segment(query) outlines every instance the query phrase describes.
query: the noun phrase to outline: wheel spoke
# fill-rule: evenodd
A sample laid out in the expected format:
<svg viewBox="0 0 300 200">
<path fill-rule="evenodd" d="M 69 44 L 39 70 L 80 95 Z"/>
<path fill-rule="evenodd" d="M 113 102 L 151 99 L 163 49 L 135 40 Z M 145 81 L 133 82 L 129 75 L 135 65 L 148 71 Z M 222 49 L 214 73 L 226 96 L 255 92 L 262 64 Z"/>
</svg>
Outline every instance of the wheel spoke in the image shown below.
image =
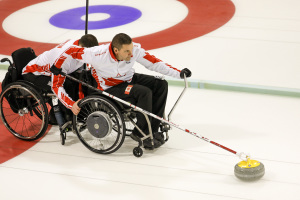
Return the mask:
<svg viewBox="0 0 300 200">
<path fill-rule="evenodd" d="M 44 101 L 42 96 L 32 87 L 28 84 L 24 82 L 16 82 L 11 84 L 2 92 L 0 101 L 1 107 L 1 118 L 4 124 L 9 131 L 15 136 L 21 139 L 26 140 L 34 140 L 42 136 L 45 132 L 47 128 L 48 122 L 48 109 Z"/>
<path fill-rule="evenodd" d="M 124 140 L 125 134 L 124 122 L 123 117 L 121 113 L 115 105 L 108 100 L 104 98 L 100 97 L 99 98 L 93 97 L 88 97 L 82 101 L 80 113 L 75 117 L 75 123 L 79 122 L 87 125 L 85 131 L 80 131 L 81 126 L 76 126 L 75 130 L 81 142 L 89 149 L 97 153 L 101 153 L 105 154 L 107 153 L 111 153 L 119 149 Z M 103 123 L 108 123 L 110 127 L 106 130 L 111 132 L 103 132 L 98 135 L 98 133 L 94 132 L 94 127 L 89 127 L 89 123 L 86 121 L 94 119 L 93 116 L 100 117 L 99 122 L 96 119 L 95 123 L 99 123 L 100 126 L 103 125 L 100 120 L 104 120 Z M 89 132 L 89 128 L 91 128 L 92 132 Z M 105 127 L 104 130 L 102 129 L 101 131 L 106 131 Z M 91 120 L 92 123 L 93 125 L 94 121 Z"/>
</svg>

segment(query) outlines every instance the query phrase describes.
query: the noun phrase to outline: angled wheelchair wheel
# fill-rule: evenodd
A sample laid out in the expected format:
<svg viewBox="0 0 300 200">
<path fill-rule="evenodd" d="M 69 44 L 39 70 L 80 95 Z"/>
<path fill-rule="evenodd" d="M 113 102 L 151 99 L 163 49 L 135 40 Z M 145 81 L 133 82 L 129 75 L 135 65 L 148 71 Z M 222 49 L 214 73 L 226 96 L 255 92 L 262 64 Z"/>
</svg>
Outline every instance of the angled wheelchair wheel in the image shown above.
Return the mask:
<svg viewBox="0 0 300 200">
<path fill-rule="evenodd" d="M 33 87 L 28 84 L 24 82 L 14 82 L 16 83 L 9 84 L 2 92 L 0 96 L 0 115 L 3 122 L 7 129 L 16 137 L 23 140 L 29 140 L 27 141 L 35 140 L 43 136 L 48 126 L 48 110 L 46 105 L 41 95 Z"/>
<path fill-rule="evenodd" d="M 73 117 L 73 127 L 81 142 L 90 150 L 97 153 L 102 154 L 108 154 L 112 153 L 116 151 L 120 148 L 124 141 L 126 131 L 123 117 L 121 112 L 117 106 L 110 100 L 102 96 L 89 96 L 80 101 L 79 106 L 81 109 L 78 115 Z"/>
</svg>

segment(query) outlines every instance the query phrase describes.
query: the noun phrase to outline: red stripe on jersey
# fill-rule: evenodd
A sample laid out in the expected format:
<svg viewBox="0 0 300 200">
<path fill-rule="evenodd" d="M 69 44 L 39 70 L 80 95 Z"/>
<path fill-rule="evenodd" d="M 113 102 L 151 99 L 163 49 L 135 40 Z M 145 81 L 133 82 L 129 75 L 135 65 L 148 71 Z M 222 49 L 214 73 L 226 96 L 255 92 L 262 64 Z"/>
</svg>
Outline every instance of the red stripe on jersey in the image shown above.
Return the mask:
<svg viewBox="0 0 300 200">
<path fill-rule="evenodd" d="M 61 68 L 62 65 L 67 58 L 68 57 L 62 56 L 60 56 L 56 61 L 54 64 L 57 68 Z"/>
<path fill-rule="evenodd" d="M 64 52 L 67 54 L 71 56 L 73 57 L 71 58 L 78 59 L 82 60 L 82 54 L 84 54 L 84 48 L 76 47 L 72 47 L 68 49 Z"/>
<path fill-rule="evenodd" d="M 159 59 L 152 55 L 151 55 L 147 52 L 145 52 L 146 56 L 145 54 L 144 58 L 154 64 L 160 62 L 161 62 L 163 61 Z M 181 71 L 179 70 L 178 69 L 173 67 L 170 65 L 166 63 L 164 64 L 169 67 L 170 67 L 170 68 L 179 72 Z"/>
<path fill-rule="evenodd" d="M 112 45 L 110 42 L 109 51 L 111 56 L 116 62 L 117 60 L 113 52 Z"/>
<path fill-rule="evenodd" d="M 170 65 L 166 63 L 165 64 L 172 69 L 176 70 L 176 71 L 180 72 L 182 71 L 178 69 L 173 67 Z"/>
<path fill-rule="evenodd" d="M 23 73 L 27 73 L 42 72 L 50 72 L 49 68 L 50 68 L 49 66 L 51 65 L 47 64 L 43 66 L 41 66 L 34 64 L 35 65 L 26 66 L 26 67 Z"/>
<path fill-rule="evenodd" d="M 53 81 L 52 85 L 53 84 L 52 88 L 55 93 L 59 98 L 61 100 L 61 104 L 62 102 L 66 107 L 71 108 L 75 102 L 69 98 L 64 94 L 62 93 L 60 96 L 58 93 L 60 87 L 63 87 L 63 83 L 64 83 L 66 77 L 60 75 L 56 75 L 53 77 Z"/>
<path fill-rule="evenodd" d="M 64 81 L 65 77 L 63 77 L 60 75 L 54 75 L 52 83 L 52 88 L 56 95 L 58 95 L 58 90 L 61 85 L 62 87 L 62 85 Z"/>
<path fill-rule="evenodd" d="M 72 44 L 78 46 L 79 46 L 79 40 L 77 40 Z"/>
<path fill-rule="evenodd" d="M 99 79 L 99 77 L 97 75 L 96 70 L 92 67 L 91 71 L 92 69 L 92 75 L 96 81 L 97 83 L 97 88 L 101 90 L 102 92 L 103 90 L 103 89 L 100 84 Z"/>
<path fill-rule="evenodd" d="M 145 52 L 146 56 L 145 54 L 144 58 L 154 64 L 154 63 L 161 62 L 161 60 L 152 55 L 151 55 L 147 52 Z"/>
<path fill-rule="evenodd" d="M 105 80 L 105 85 L 109 86 L 113 86 L 123 83 L 124 81 L 112 78 L 106 78 L 108 79 L 103 78 L 104 82 Z"/>
</svg>

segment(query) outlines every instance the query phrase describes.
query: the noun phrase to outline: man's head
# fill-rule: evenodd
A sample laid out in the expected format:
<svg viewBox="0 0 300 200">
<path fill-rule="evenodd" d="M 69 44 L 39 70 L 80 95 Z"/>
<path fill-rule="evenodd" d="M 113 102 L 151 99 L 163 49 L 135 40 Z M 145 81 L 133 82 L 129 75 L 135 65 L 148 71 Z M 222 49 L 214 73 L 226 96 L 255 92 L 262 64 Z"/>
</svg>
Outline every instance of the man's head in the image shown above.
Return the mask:
<svg viewBox="0 0 300 200">
<path fill-rule="evenodd" d="M 89 47 L 98 46 L 99 44 L 97 39 L 94 35 L 90 34 L 85 34 L 87 35 L 83 35 L 80 39 L 79 42 L 79 46 L 84 47 Z"/>
<path fill-rule="evenodd" d="M 123 60 L 128 61 L 131 59 L 133 47 L 132 39 L 128 35 L 123 33 L 119 33 L 113 38 L 112 43 L 112 49 L 115 55 L 118 60 Z"/>
</svg>

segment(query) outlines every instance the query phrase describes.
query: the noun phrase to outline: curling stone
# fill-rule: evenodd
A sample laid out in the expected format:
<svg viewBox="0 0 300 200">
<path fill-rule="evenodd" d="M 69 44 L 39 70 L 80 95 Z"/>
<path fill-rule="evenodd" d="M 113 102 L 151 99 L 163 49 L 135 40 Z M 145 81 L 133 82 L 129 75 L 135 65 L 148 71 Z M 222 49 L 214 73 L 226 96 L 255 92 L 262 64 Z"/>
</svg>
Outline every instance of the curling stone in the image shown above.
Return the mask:
<svg viewBox="0 0 300 200">
<path fill-rule="evenodd" d="M 242 161 L 235 165 L 234 172 L 235 176 L 240 179 L 246 181 L 252 181 L 260 179 L 265 173 L 265 169 L 264 165 L 260 162 L 255 160 L 251 160 L 248 156 L 247 161 Z"/>
</svg>

